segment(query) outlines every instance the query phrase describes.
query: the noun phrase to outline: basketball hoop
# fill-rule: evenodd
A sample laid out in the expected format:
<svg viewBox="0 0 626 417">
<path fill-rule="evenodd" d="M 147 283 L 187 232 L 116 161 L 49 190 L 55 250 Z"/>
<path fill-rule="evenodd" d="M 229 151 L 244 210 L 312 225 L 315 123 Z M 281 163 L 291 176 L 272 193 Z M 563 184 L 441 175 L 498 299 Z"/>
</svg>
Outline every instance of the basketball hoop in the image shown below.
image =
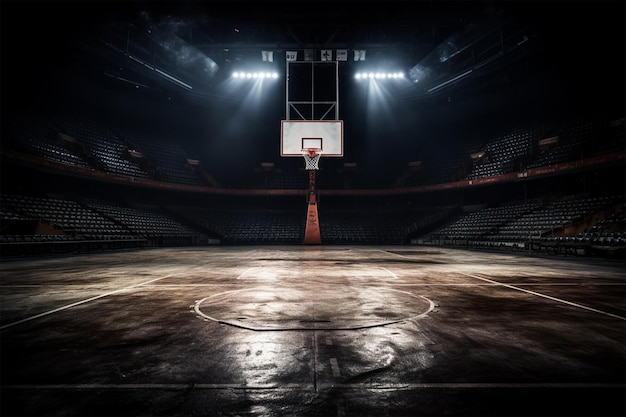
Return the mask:
<svg viewBox="0 0 626 417">
<path fill-rule="evenodd" d="M 319 170 L 318 163 L 322 153 L 322 150 L 318 148 L 307 148 L 302 150 L 302 154 L 305 160 L 305 170 Z"/>
</svg>

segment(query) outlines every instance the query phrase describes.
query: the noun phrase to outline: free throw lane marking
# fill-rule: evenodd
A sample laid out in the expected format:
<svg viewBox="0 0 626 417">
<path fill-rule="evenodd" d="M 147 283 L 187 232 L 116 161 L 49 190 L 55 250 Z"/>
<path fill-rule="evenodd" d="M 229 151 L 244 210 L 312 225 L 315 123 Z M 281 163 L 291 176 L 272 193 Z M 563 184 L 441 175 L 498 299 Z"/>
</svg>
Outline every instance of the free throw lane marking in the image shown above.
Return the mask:
<svg viewBox="0 0 626 417">
<path fill-rule="evenodd" d="M 169 275 L 162 277 L 157 278 L 141 283 L 133 285 L 109 292 L 93 297 L 73 303 L 29 317 L 10 323 L 0 326 L 0 330 L 26 322 L 33 320 L 58 312 L 105 297 L 118 293 L 149 284 L 156 281 L 172 277 L 180 274 L 175 274 L 173 275 Z"/>
<path fill-rule="evenodd" d="M 499 282 L 483 277 L 476 275 L 461 272 L 461 274 L 474 278 L 482 280 L 487 282 L 496 284 L 512 289 L 555 301 L 572 306 L 590 311 L 608 316 L 622 320 L 626 320 L 626 317 L 624 317 L 606 312 L 569 301 L 550 296 L 515 286 Z"/>
</svg>

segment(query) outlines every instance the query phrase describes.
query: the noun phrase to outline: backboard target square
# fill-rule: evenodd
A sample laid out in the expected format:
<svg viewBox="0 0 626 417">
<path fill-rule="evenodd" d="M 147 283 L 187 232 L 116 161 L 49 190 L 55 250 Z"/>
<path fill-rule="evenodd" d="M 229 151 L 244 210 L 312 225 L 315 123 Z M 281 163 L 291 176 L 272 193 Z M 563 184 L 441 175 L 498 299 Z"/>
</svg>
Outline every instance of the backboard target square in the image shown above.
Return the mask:
<svg viewBox="0 0 626 417">
<path fill-rule="evenodd" d="M 305 120 L 281 120 L 281 157 L 302 157 L 302 149 L 315 148 L 321 149 L 324 157 L 339 157 L 343 156 L 343 120 L 321 120 L 317 121 Z"/>
</svg>

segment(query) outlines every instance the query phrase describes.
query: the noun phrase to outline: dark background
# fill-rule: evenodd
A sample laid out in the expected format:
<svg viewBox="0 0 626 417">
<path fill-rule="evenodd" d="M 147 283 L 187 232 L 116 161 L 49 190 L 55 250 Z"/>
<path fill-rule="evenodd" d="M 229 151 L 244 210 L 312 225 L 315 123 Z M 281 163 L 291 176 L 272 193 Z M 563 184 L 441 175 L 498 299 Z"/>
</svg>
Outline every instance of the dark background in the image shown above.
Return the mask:
<svg viewBox="0 0 626 417">
<path fill-rule="evenodd" d="M 345 162 L 354 162 L 369 175 L 372 186 L 388 184 L 408 162 L 418 158 L 428 147 L 479 137 L 487 138 L 506 127 L 546 120 L 557 120 L 571 114 L 608 111 L 620 118 L 624 113 L 624 38 L 624 1 L 433 2 L 298 2 L 297 9 L 293 2 L 154 2 L 2 1 L 2 113 L 3 125 L 21 110 L 47 112 L 69 109 L 96 114 L 104 120 L 137 125 L 149 131 L 172 131 L 194 157 L 198 157 L 209 172 L 225 184 L 252 174 L 260 162 L 269 161 L 286 168 L 303 166 L 303 161 L 279 157 L 280 120 L 285 118 L 285 87 L 284 78 L 264 89 L 264 96 L 253 102 L 245 98 L 246 91 L 224 93 L 222 74 L 234 60 L 224 56 L 224 44 L 241 49 L 240 63 L 250 62 L 249 55 L 259 60 L 261 46 L 283 39 L 313 48 L 335 47 L 364 41 L 390 47 L 377 53 L 404 65 L 425 62 L 446 39 L 462 39 L 487 10 L 497 10 L 505 32 L 510 25 L 529 35 L 528 48 L 474 74 L 470 78 L 429 95 L 414 87 L 402 92 L 391 88 L 384 102 L 373 102 L 363 86 L 351 79 L 357 65 L 349 61 L 340 68 L 340 115 L 345 127 L 345 157 L 320 161 L 320 165 L 329 171 Z M 136 25 L 145 24 L 146 15 L 156 24 L 176 18 L 178 34 L 210 55 L 221 69 L 204 85 L 189 72 L 181 74 L 196 83 L 193 93 L 128 66 L 99 42 L 117 22 Z M 111 71 L 120 71 L 125 78 L 147 85 L 144 89 L 110 78 Z M 246 38 L 230 39 L 235 25 L 257 31 Z M 416 31 L 402 38 L 405 25 L 415 25 Z M 374 63 L 379 58 L 372 48 L 366 63 Z M 277 69 L 284 72 L 284 64 L 275 52 Z M 401 45 L 418 44 L 423 39 L 424 44 L 402 50 Z"/>
</svg>

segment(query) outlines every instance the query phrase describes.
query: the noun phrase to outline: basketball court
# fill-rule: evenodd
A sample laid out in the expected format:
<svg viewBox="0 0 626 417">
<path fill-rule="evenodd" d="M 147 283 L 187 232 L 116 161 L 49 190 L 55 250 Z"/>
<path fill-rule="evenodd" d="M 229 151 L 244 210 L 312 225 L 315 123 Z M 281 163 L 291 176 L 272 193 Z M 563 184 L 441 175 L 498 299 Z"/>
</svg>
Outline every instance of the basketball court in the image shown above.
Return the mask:
<svg viewBox="0 0 626 417">
<path fill-rule="evenodd" d="M 598 259 L 464 251 L 420 246 L 322 246 L 314 175 L 326 158 L 344 156 L 343 121 L 339 120 L 337 62 L 287 63 L 287 80 L 304 80 L 306 96 L 287 85 L 285 120 L 281 121 L 280 157 L 302 158 L 308 177 L 306 226 L 303 245 L 171 248 L 108 252 L 63 257 L 3 260 L 0 281 L 0 326 L 2 393 L 2 416 L 287 416 L 624 416 L 626 412 L 626 282 L 623 263 Z M 303 65 L 300 75 L 289 65 Z M 323 92 L 308 87 L 323 85 Z M 332 64 L 331 72 L 321 68 Z"/>
<path fill-rule="evenodd" d="M 595 259 L 455 250 L 420 246 L 381 247 L 304 245 L 149 249 L 51 258 L 6 260 L 2 262 L 0 334 L 2 361 L 2 415 L 251 416 L 623 416 L 626 411 L 626 284 L 623 262 Z"/>
</svg>

